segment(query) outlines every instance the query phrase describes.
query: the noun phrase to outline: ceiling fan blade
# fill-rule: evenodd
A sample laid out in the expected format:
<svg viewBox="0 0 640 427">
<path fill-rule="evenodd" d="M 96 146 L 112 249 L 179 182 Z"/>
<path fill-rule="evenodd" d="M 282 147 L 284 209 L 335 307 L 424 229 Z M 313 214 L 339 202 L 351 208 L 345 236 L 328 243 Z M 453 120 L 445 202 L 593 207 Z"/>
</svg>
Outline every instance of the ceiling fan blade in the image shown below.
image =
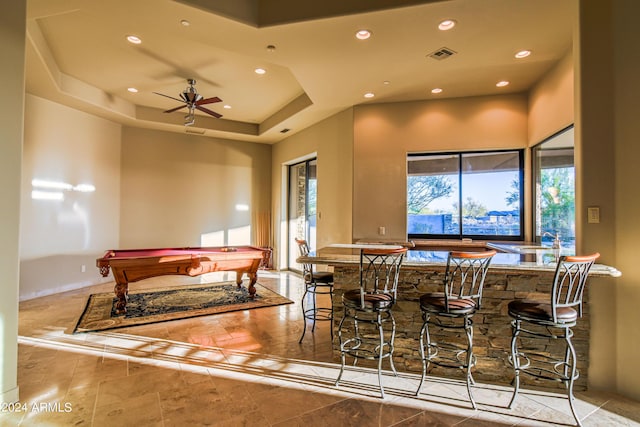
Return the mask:
<svg viewBox="0 0 640 427">
<path fill-rule="evenodd" d="M 195 108 L 201 111 L 211 115 L 217 118 L 223 117 L 222 116 L 222 115 L 206 108 L 202 107 L 198 105 L 195 105 Z"/>
<path fill-rule="evenodd" d="M 212 98 L 208 98 L 197 101 L 196 104 L 197 105 L 209 104 L 214 103 L 220 102 L 222 101 L 220 98 L 216 97 L 210 97 Z"/>
<path fill-rule="evenodd" d="M 155 94 L 169 98 L 175 100 L 179 102 L 184 102 L 183 100 L 166 95 L 161 93 L 153 92 Z"/>
<path fill-rule="evenodd" d="M 178 107 L 164 111 L 164 113 L 169 113 L 180 110 L 181 109 L 187 107 L 187 105 L 185 104 Z"/>
</svg>

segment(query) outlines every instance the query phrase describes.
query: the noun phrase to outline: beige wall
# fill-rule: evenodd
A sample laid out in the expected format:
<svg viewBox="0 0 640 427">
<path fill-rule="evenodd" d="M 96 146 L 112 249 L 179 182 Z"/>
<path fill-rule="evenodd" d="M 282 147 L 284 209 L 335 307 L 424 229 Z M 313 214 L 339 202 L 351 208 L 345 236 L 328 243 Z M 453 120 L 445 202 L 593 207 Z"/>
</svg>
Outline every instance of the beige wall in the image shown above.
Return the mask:
<svg viewBox="0 0 640 427">
<path fill-rule="evenodd" d="M 267 145 L 127 127 L 123 131 L 121 165 L 121 199 L 120 248 L 201 246 L 200 245 L 254 244 L 256 231 L 251 229 L 251 222 L 256 213 L 269 211 L 271 200 L 271 146 Z M 249 206 L 247 211 L 235 209 L 239 205 Z"/>
<path fill-rule="evenodd" d="M 613 122 L 614 134 L 604 143 L 615 151 L 614 189 L 615 195 L 615 265 L 625 274 L 619 281 L 611 284 L 617 288 L 617 310 L 608 312 L 609 317 L 614 313 L 617 326 L 617 391 L 640 401 L 640 368 L 638 362 L 640 358 L 640 313 L 637 306 L 640 301 L 640 271 L 635 254 L 640 237 L 640 227 L 638 223 L 638 212 L 640 212 L 640 170 L 638 163 L 640 156 L 640 83 L 637 78 L 640 74 L 640 56 L 638 52 L 638 43 L 640 36 L 637 23 L 637 19 L 640 14 L 640 3 L 632 0 L 614 2 L 613 21 L 614 25 L 612 30 L 615 49 L 613 64 L 615 77 L 613 89 L 615 96 L 614 107 L 615 113 Z M 591 164 L 592 170 L 596 170 L 597 164 Z"/>
<path fill-rule="evenodd" d="M 590 299 L 593 303 L 592 341 L 590 374 L 594 388 L 618 389 L 619 362 L 617 328 L 627 329 L 611 314 L 617 312 L 616 296 L 629 273 L 617 262 L 615 246 L 615 165 L 613 141 L 615 137 L 613 84 L 614 74 L 610 1 L 602 1 L 596 8 L 592 2 L 581 2 L 579 16 L 579 30 L 574 38 L 575 87 L 576 193 L 576 251 L 583 253 L 598 251 L 602 255 L 599 262 L 614 265 L 624 273 L 621 279 L 591 281 Z M 585 221 L 587 206 L 600 206 L 600 224 L 590 224 Z M 624 375 L 638 378 L 639 371 L 637 367 L 626 371 Z"/>
<path fill-rule="evenodd" d="M 276 251 L 275 258 L 280 268 L 288 268 L 287 255 L 287 215 L 286 206 L 287 166 L 301 159 L 317 157 L 317 177 L 318 181 L 317 202 L 318 217 L 317 222 L 317 248 L 331 243 L 342 242 L 351 242 L 352 232 L 352 211 L 353 113 L 353 109 L 348 109 L 323 121 L 284 140 L 273 147 L 272 173 L 272 204 L 276 242 Z"/>
<path fill-rule="evenodd" d="M 119 218 L 119 175 L 121 126 L 110 121 L 31 95 L 27 95 L 25 110 L 25 137 L 23 158 L 21 232 L 21 260 L 65 253 L 100 252 L 117 243 Z M 69 184 L 73 186 L 87 184 L 95 186 L 95 192 L 48 189 L 32 185 L 32 180 L 38 180 Z M 64 200 L 34 200 L 31 196 L 32 189 L 50 193 L 62 193 Z"/>
<path fill-rule="evenodd" d="M 493 96 L 404 103 L 362 105 L 355 108 L 354 119 L 354 164 L 353 239 L 375 239 L 406 240 L 406 154 L 412 152 L 432 152 L 458 150 L 519 149 L 527 147 L 527 98 L 525 94 L 513 94 L 501 96 Z M 385 227 L 387 233 L 383 236 L 378 234 L 379 227 Z"/>
<path fill-rule="evenodd" d="M 546 74 L 531 90 L 529 95 L 528 134 L 529 146 L 535 145 L 540 142 L 574 123 L 574 58 L 571 50 L 567 55 Z"/>
<path fill-rule="evenodd" d="M 24 83 L 26 0 L 18 0 L 0 3 L 0 52 L 2 52 L 2 61 L 0 65 L 0 80 L 3 86 L 3 92 L 0 101 L 0 185 L 0 198 L 2 205 L 0 212 L 0 281 L 2 288 L 2 296 L 0 300 L 0 344 L 1 348 L 0 367 L 0 402 L 14 402 L 18 400 L 17 370 L 18 292 L 19 260 L 19 242 L 21 154 L 23 141 Z"/>
<path fill-rule="evenodd" d="M 111 122 L 32 95 L 27 95 L 25 109 L 25 134 L 22 179 L 22 202 L 20 232 L 21 263 L 20 298 L 25 299 L 93 284 L 101 280 L 95 265 L 95 258 L 118 244 L 120 197 L 120 150 L 121 126 Z M 86 184 L 95 186 L 95 192 L 49 189 L 31 185 L 33 179 L 73 185 Z M 33 190 L 49 193 L 62 193 L 64 200 L 39 200 L 31 198 Z"/>
</svg>

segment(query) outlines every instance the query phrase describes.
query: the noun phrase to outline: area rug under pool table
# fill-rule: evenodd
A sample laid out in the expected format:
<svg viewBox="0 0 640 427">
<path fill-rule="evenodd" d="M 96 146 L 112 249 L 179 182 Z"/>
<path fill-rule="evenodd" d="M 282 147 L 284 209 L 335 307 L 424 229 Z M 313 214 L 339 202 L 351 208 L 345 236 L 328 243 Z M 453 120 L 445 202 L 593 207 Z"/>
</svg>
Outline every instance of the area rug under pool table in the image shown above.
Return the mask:
<svg viewBox="0 0 640 427">
<path fill-rule="evenodd" d="M 294 303 L 292 301 L 272 291 L 257 283 L 255 285 L 257 291 L 254 298 L 251 298 L 245 286 L 238 287 L 235 282 L 220 282 L 214 283 L 178 286 L 167 288 L 148 289 L 139 291 L 129 290 L 129 298 L 127 304 L 127 313 L 123 315 L 115 315 L 115 303 L 116 299 L 113 292 L 94 294 L 90 294 L 86 307 L 75 328 L 74 333 L 97 331 L 119 328 L 213 314 Z"/>
</svg>

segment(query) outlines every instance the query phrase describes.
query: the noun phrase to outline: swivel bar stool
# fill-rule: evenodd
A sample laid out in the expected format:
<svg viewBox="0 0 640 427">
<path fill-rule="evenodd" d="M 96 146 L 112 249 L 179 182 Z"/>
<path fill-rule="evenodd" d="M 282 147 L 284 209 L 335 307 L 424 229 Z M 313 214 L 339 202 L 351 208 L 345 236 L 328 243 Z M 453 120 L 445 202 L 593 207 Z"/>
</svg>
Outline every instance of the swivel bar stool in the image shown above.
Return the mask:
<svg viewBox="0 0 640 427">
<path fill-rule="evenodd" d="M 589 272 L 599 253 L 590 255 L 580 256 L 561 256 L 556 267 L 550 295 L 547 300 L 533 300 L 525 299 L 511 301 L 508 305 L 508 315 L 513 318 L 511 322 L 512 328 L 511 353 L 509 360 L 515 369 L 514 392 L 508 408 L 511 408 L 518 394 L 520 383 L 520 374 L 524 373 L 537 378 L 564 382 L 567 391 L 570 409 L 579 427 L 581 423 L 575 410 L 573 390 L 574 381 L 580 376 L 576 366 L 576 353 L 571 339 L 574 334 L 571 328 L 577 324 L 577 319 L 582 316 L 582 298 Z M 546 352 L 526 352 L 518 346 L 518 342 L 533 337 L 565 339 L 565 350 L 562 356 L 554 357 Z M 524 329 L 523 323 L 527 324 L 532 329 Z"/>
<path fill-rule="evenodd" d="M 382 383 L 382 360 L 388 358 L 394 375 L 398 375 L 393 362 L 394 341 L 396 324 L 391 310 L 396 302 L 398 279 L 401 265 L 407 249 L 403 247 L 394 248 L 365 248 L 360 250 L 359 279 L 359 288 L 345 291 L 342 297 L 344 314 L 338 326 L 339 347 L 341 355 L 341 370 L 334 385 L 338 386 L 343 374 L 347 355 L 352 356 L 356 365 L 358 359 L 378 360 L 378 379 L 381 396 L 384 399 L 384 389 Z M 353 329 L 346 331 L 345 326 L 348 321 L 353 321 Z M 361 329 L 359 323 L 369 324 L 374 327 Z M 384 325 L 391 321 L 391 330 L 384 331 Z M 353 335 L 345 338 L 348 333 Z M 369 330 L 375 328 L 375 332 Z"/>
<path fill-rule="evenodd" d="M 303 277 L 305 284 L 305 290 L 301 302 L 304 324 L 302 334 L 298 342 L 301 343 L 305 335 L 307 326 L 307 320 L 313 320 L 312 331 L 315 332 L 315 324 L 317 320 L 327 320 L 331 321 L 331 337 L 333 341 L 333 307 L 332 303 L 333 293 L 333 272 L 320 272 L 314 271 L 312 263 L 302 263 L 303 269 Z M 300 257 L 309 255 L 309 247 L 306 240 L 295 238 L 298 245 Z M 331 302 L 331 307 L 317 307 L 317 295 L 328 295 Z M 310 296 L 311 302 L 311 308 L 306 307 L 308 296 Z"/>
<path fill-rule="evenodd" d="M 442 292 L 427 293 L 420 297 L 420 308 L 422 313 L 423 323 L 420 334 L 420 353 L 422 361 L 422 377 L 415 396 L 418 396 L 425 380 L 429 363 L 449 368 L 465 369 L 468 395 L 472 406 L 476 410 L 476 405 L 471 392 L 471 385 L 474 384 L 471 369 L 476 364 L 476 359 L 473 353 L 473 324 L 472 317 L 481 306 L 482 293 L 487 270 L 496 251 L 491 250 L 480 252 L 450 252 L 448 256 Z M 466 335 L 466 345 L 433 341 L 429 331 L 429 325 L 446 330 L 464 330 Z"/>
</svg>

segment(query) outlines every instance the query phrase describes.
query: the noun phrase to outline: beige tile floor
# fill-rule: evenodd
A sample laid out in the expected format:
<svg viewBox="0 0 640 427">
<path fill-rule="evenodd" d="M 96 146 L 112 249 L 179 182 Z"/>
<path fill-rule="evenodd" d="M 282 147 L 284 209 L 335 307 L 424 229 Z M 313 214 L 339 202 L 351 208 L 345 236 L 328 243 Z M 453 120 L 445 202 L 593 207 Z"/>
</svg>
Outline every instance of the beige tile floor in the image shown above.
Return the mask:
<svg viewBox="0 0 640 427">
<path fill-rule="evenodd" d="M 113 290 L 111 283 L 22 302 L 20 306 L 18 379 L 21 406 L 0 414 L 0 426 L 281 426 L 404 426 L 501 425 L 544 426 L 569 425 L 573 423 L 566 399 L 560 395 L 524 390 L 512 411 L 506 408 L 510 398 L 510 388 L 479 384 L 473 390 L 480 409 L 470 410 L 464 385 L 457 381 L 431 377 L 418 398 L 413 395 L 419 379 L 415 374 L 384 375 L 387 398 L 377 398 L 377 375 L 366 368 L 348 368 L 338 389 L 333 384 L 340 367 L 332 362 L 328 321 L 319 323 L 314 334 L 308 334 L 302 344 L 297 344 L 302 324 L 299 303 L 302 285 L 299 276 L 286 273 L 260 272 L 260 283 L 294 300 L 294 304 L 167 322 L 97 333 L 71 334 L 89 294 Z M 578 395 L 577 407 L 585 426 L 640 425 L 640 403 L 615 395 L 592 391 Z M 192 278 L 168 276 L 150 279 L 131 285 L 137 288 L 229 279 L 225 274 Z"/>
</svg>

